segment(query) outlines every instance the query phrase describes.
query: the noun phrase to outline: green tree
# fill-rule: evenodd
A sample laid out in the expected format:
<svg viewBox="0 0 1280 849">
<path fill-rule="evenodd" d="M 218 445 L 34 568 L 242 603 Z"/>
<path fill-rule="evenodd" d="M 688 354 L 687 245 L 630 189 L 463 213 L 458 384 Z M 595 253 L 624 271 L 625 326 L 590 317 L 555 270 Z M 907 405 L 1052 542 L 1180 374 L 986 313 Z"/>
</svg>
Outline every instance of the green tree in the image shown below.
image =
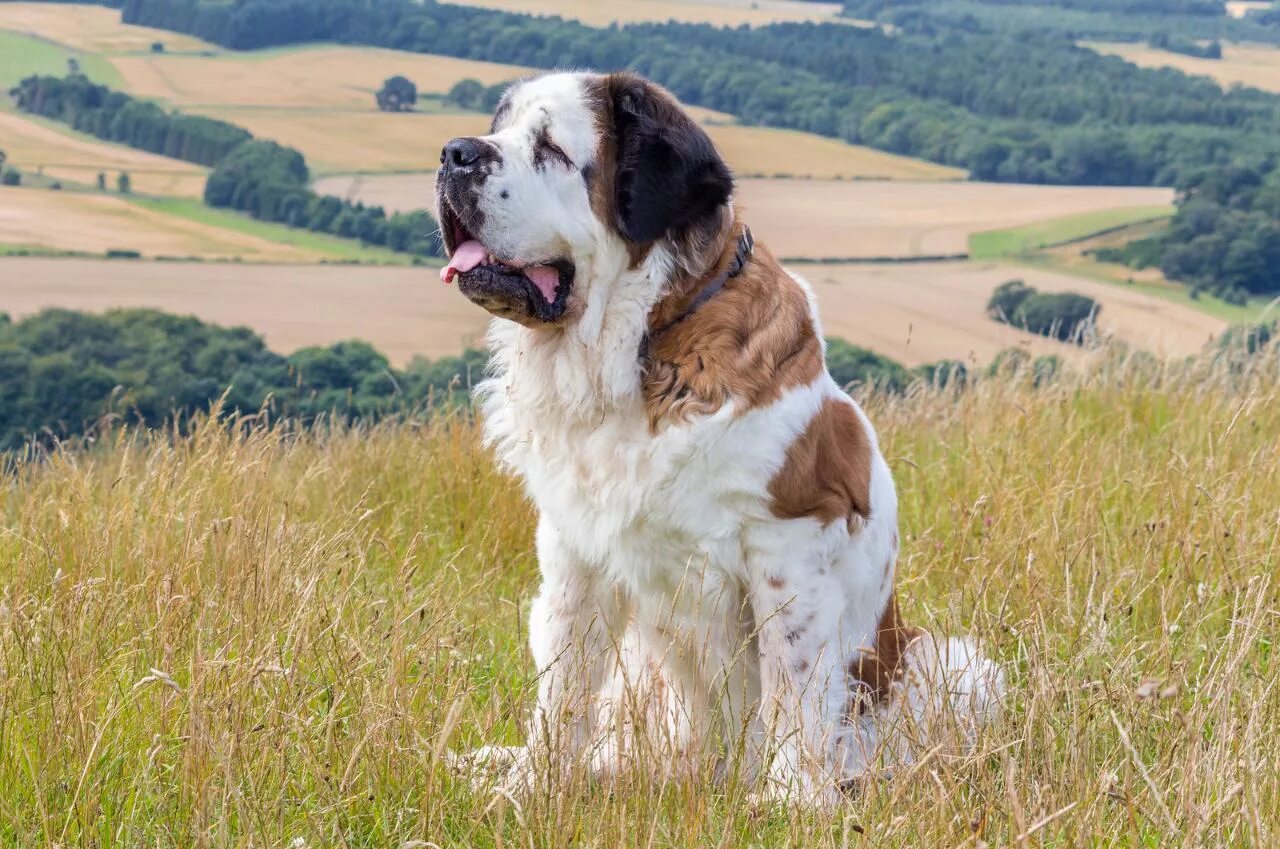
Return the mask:
<svg viewBox="0 0 1280 849">
<path fill-rule="evenodd" d="M 416 85 L 405 77 L 400 75 L 396 75 L 387 79 L 376 94 L 376 102 L 380 110 L 390 112 L 399 112 L 412 111 L 417 101 L 418 93 Z"/>
<path fill-rule="evenodd" d="M 120 194 L 131 194 L 131 178 L 128 172 L 121 171 L 117 178 L 117 189 Z"/>
</svg>

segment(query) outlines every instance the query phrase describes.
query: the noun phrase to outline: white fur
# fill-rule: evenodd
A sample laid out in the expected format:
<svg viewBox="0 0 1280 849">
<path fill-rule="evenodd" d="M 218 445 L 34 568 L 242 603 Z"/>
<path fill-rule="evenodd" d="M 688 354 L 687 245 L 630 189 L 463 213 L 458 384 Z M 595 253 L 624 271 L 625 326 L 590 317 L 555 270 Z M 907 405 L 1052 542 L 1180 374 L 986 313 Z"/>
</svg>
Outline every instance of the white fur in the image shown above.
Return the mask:
<svg viewBox="0 0 1280 849">
<path fill-rule="evenodd" d="M 599 131 L 584 96 L 584 75 L 558 74 L 523 83 L 509 96 L 510 111 L 491 140 L 503 152 L 503 164 L 486 182 L 480 203 L 487 225 L 477 236 L 492 249 L 531 260 L 569 255 L 578 269 L 574 292 L 586 305 L 579 319 L 558 330 L 536 330 L 498 319 L 490 329 L 494 376 L 478 389 L 488 439 L 505 467 L 520 476 L 540 515 L 536 541 L 543 581 L 530 615 L 531 648 L 541 673 L 528 750 L 488 750 L 481 755 L 510 766 L 509 781 L 528 780 L 536 748 L 567 764 L 587 757 L 599 774 L 619 769 L 643 735 L 672 765 L 746 730 L 749 768 L 765 779 L 768 795 L 831 800 L 837 783 L 874 770 L 882 753 L 909 759 L 912 737 L 896 729 L 907 719 L 929 724 L 940 710 L 976 719 L 991 714 L 1001 686 L 999 669 L 964 641 L 913 643 L 898 699 L 850 721 L 847 664 L 869 645 L 891 592 L 897 549 L 897 501 L 892 477 L 865 416 L 826 374 L 766 407 L 741 412 L 733 403 L 716 413 L 651 433 L 640 391 L 639 345 L 648 315 L 672 275 L 672 253 L 659 244 L 638 269 L 629 269 L 626 247 L 610 223 L 597 220 L 578 169 L 591 164 Z M 853 405 L 873 444 L 870 520 L 850 530 L 841 522 L 822 527 L 815 519 L 781 520 L 771 514 L 768 487 L 791 445 L 826 399 Z M 532 167 L 530 139 L 545 125 L 576 167 Z M 638 699 L 648 723 L 619 733 L 619 723 Z M 816 325 L 818 316 L 811 290 L 802 280 Z M 944 696 L 952 682 L 971 695 Z"/>
</svg>

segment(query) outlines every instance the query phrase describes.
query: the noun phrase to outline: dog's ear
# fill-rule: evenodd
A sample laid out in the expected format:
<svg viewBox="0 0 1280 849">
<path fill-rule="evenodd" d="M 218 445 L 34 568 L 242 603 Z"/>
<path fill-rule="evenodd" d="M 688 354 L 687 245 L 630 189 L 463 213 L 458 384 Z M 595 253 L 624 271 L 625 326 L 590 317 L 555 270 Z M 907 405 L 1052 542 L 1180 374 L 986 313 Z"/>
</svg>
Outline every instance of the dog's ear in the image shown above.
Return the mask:
<svg viewBox="0 0 1280 849">
<path fill-rule="evenodd" d="M 733 191 L 732 175 L 706 133 L 688 116 L 670 93 L 634 74 L 612 74 L 608 82 L 616 156 L 616 172 L 614 176 L 614 203 L 619 231 L 632 243 L 647 244 L 669 233 L 678 232 L 706 218 L 727 201 Z"/>
</svg>

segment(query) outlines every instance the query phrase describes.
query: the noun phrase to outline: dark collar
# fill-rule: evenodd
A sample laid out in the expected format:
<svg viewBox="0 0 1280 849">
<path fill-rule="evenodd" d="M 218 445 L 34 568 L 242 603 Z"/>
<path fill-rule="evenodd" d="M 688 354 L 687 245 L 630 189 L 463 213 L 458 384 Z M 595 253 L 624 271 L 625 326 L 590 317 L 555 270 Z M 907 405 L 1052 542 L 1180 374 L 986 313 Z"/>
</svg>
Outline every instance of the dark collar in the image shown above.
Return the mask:
<svg viewBox="0 0 1280 849">
<path fill-rule="evenodd" d="M 745 267 L 753 252 L 754 242 L 750 229 L 744 226 L 738 240 L 738 245 L 734 257 L 726 269 L 706 283 L 686 308 L 678 316 L 658 329 L 646 332 L 641 341 L 639 353 L 639 358 L 642 362 L 647 360 L 652 340 L 660 336 L 691 316 L 701 307 L 722 290 L 729 280 L 738 276 Z"/>
</svg>

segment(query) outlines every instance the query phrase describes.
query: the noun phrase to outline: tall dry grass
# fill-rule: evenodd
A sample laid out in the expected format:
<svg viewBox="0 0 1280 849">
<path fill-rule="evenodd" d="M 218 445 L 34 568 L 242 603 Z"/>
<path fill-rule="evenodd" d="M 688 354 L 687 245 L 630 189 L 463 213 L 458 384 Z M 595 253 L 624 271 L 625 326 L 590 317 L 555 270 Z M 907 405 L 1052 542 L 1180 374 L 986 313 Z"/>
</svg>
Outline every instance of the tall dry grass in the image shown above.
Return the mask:
<svg viewBox="0 0 1280 849">
<path fill-rule="evenodd" d="M 1164 373 L 1130 363 L 1034 390 L 1021 375 L 987 380 L 960 394 L 933 391 L 867 399 L 901 490 L 904 543 L 901 590 L 910 620 L 979 636 L 1011 671 L 1008 711 L 971 759 L 931 758 L 914 770 L 873 784 L 837 811 L 760 810 L 734 786 L 630 784 L 610 790 L 573 783 L 519 801 L 472 793 L 442 766 L 445 749 L 517 740 L 534 676 L 524 649 L 522 612 L 537 572 L 531 549 L 532 514 L 513 482 L 496 474 L 471 425 L 459 418 L 313 431 L 200 424 L 189 435 L 129 433 L 13 466 L 0 484 L 0 840 L 16 846 L 979 846 L 1274 846 L 1280 843 L 1280 666 L 1275 645 L 1280 628 L 1280 385 L 1274 365 L 1249 373 L 1205 366 Z"/>
</svg>

